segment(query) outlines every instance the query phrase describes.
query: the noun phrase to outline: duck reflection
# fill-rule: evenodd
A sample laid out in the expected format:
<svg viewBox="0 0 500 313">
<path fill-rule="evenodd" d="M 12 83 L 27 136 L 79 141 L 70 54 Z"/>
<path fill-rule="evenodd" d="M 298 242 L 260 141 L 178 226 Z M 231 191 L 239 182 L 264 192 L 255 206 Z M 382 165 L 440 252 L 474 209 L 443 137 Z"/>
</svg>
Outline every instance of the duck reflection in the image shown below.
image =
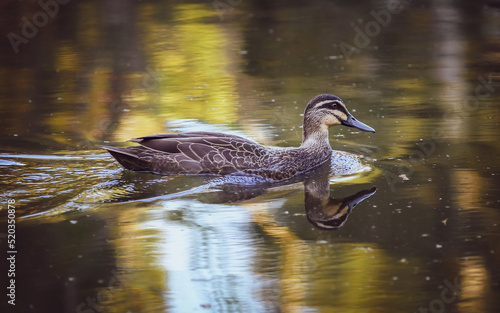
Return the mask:
<svg viewBox="0 0 500 313">
<path fill-rule="evenodd" d="M 343 226 L 349 215 L 357 204 L 373 195 L 377 191 L 376 187 L 360 191 L 354 194 L 341 198 L 330 197 L 330 177 L 334 177 L 340 174 L 350 174 L 350 172 L 338 172 L 343 169 L 337 164 L 328 162 L 306 174 L 284 182 L 273 183 L 251 176 L 188 176 L 166 177 L 159 179 L 156 175 L 124 171 L 120 179 L 98 186 L 87 193 L 79 196 L 78 202 L 84 202 L 88 199 L 97 204 L 103 202 L 112 203 L 166 201 L 183 198 L 211 204 L 236 203 L 256 198 L 267 194 L 272 196 L 277 190 L 282 198 L 284 195 L 280 190 L 286 193 L 296 191 L 303 183 L 305 192 L 304 204 L 307 220 L 317 228 L 323 230 L 334 230 Z"/>
<path fill-rule="evenodd" d="M 335 230 L 343 226 L 356 205 L 375 194 L 377 188 L 375 187 L 368 190 L 362 190 L 352 195 L 343 198 L 335 199 L 330 197 L 330 189 L 328 177 L 323 177 L 306 179 L 304 183 L 305 189 L 305 208 L 307 219 L 312 225 L 321 230 Z"/>
</svg>

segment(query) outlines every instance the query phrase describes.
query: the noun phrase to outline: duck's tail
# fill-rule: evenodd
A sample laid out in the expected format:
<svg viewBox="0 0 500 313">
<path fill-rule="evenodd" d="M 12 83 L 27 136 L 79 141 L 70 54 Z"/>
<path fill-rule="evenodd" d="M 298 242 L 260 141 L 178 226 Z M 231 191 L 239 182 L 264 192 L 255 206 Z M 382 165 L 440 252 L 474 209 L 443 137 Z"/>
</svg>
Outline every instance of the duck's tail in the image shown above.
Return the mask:
<svg viewBox="0 0 500 313">
<path fill-rule="evenodd" d="M 123 167 L 127 169 L 132 171 L 143 172 L 150 172 L 152 171 L 150 162 L 147 161 L 140 157 L 140 152 L 142 152 L 142 147 L 132 147 L 120 148 L 111 146 L 101 145 L 100 147 L 107 150 Z"/>
</svg>

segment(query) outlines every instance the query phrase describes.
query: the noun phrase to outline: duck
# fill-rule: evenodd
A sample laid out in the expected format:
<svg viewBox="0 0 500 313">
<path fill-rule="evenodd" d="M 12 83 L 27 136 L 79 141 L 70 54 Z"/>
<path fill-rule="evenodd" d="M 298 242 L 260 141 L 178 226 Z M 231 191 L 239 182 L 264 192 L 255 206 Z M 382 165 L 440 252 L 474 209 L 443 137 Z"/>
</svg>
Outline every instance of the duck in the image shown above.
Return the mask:
<svg viewBox="0 0 500 313">
<path fill-rule="evenodd" d="M 356 119 L 348 110 L 344 102 L 337 96 L 330 94 L 322 94 L 311 99 L 306 106 L 303 116 L 302 144 L 298 147 L 282 147 L 264 146 L 252 140 L 231 134 L 199 131 L 192 132 L 159 134 L 140 137 L 129 140 L 140 145 L 127 147 L 119 147 L 104 145 L 100 146 L 109 152 L 125 169 L 137 172 L 146 172 L 163 175 L 192 174 L 239 175 L 257 176 L 269 181 L 281 181 L 290 179 L 320 166 L 330 160 L 333 151 L 329 142 L 329 127 L 336 125 L 342 125 L 355 128 L 362 131 L 375 133 L 374 129 Z"/>
<path fill-rule="evenodd" d="M 377 190 L 375 186 L 370 189 L 361 190 L 347 197 L 336 199 L 330 196 L 330 192 L 328 175 L 321 175 L 306 178 L 304 182 L 304 194 L 305 210 L 307 219 L 312 225 L 318 229 L 327 231 L 336 230 L 343 226 L 354 208 L 361 202 L 375 194 Z"/>
</svg>

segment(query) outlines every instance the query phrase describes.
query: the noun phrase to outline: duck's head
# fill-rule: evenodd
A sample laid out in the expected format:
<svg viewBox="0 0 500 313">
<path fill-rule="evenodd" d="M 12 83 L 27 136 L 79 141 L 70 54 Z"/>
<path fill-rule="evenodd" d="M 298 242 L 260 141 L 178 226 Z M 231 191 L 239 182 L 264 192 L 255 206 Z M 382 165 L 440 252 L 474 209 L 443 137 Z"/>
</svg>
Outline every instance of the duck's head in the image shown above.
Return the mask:
<svg viewBox="0 0 500 313">
<path fill-rule="evenodd" d="M 323 94 L 315 97 L 311 100 L 306 107 L 304 114 L 303 131 L 303 141 L 314 135 L 327 135 L 328 128 L 334 125 L 343 125 L 356 128 L 363 131 L 372 132 L 376 132 L 373 128 L 359 121 L 353 116 L 350 114 L 342 100 L 337 96 L 329 94 Z"/>
<path fill-rule="evenodd" d="M 314 183 L 311 189 L 306 180 L 305 191 L 305 203 L 306 215 L 309 221 L 317 228 L 323 230 L 335 230 L 344 225 L 348 217 L 357 204 L 370 197 L 377 192 L 377 188 L 375 187 L 368 190 L 363 190 L 345 198 L 335 199 L 329 197 L 329 189 L 325 198 L 316 198 L 315 193 L 310 191 L 313 188 L 317 188 Z M 326 188 L 329 188 L 329 187 L 328 183 Z"/>
</svg>

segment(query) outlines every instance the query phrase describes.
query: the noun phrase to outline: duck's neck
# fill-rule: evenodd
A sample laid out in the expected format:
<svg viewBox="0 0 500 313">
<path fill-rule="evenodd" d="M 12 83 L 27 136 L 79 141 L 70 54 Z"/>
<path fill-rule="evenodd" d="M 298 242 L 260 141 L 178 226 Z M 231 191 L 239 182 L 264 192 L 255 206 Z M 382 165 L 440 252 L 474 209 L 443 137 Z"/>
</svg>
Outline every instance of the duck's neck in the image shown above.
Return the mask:
<svg viewBox="0 0 500 313">
<path fill-rule="evenodd" d="M 301 146 L 303 148 L 313 148 L 323 150 L 331 150 L 331 147 L 329 143 L 329 138 L 328 127 L 320 122 L 321 121 L 311 119 L 309 116 L 305 115 L 303 125 L 303 138 Z"/>
</svg>

